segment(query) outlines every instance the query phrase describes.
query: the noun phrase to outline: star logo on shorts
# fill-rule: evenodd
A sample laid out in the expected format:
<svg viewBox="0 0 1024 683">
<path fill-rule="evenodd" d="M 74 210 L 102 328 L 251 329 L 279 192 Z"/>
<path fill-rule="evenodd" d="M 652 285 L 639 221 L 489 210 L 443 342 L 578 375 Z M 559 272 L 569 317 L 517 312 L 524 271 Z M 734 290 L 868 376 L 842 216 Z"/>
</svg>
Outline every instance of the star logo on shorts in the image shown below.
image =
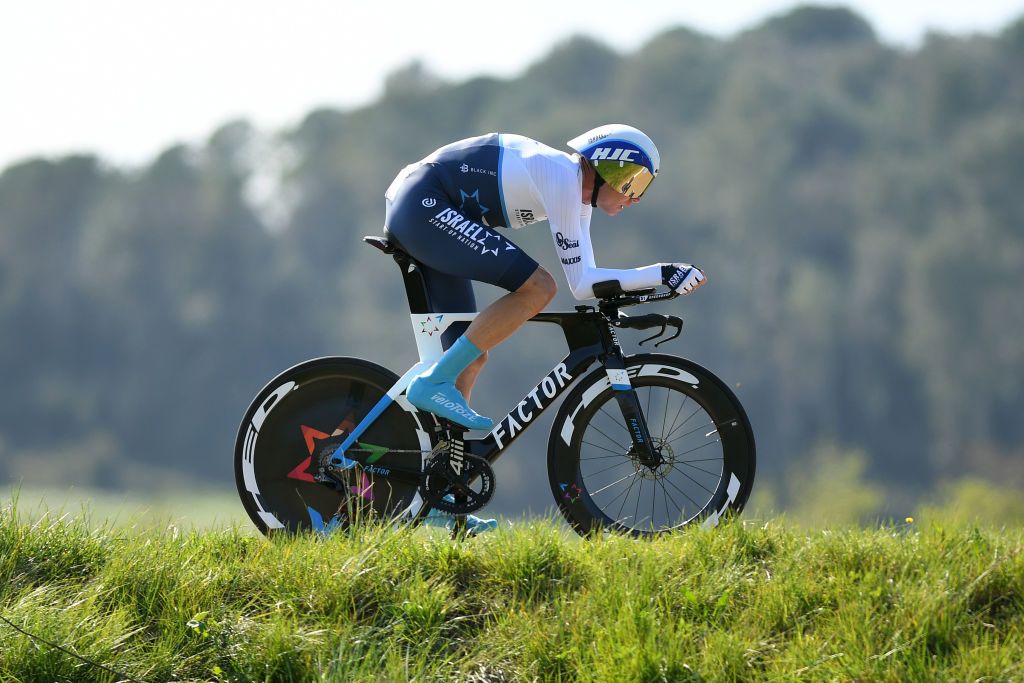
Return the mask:
<svg viewBox="0 0 1024 683">
<path fill-rule="evenodd" d="M 500 244 L 501 236 L 486 230 L 486 234 L 481 239 L 477 240 L 481 245 L 481 255 L 490 254 L 498 255 L 498 247 L 496 246 L 490 249 L 487 248 L 487 240 L 493 236 Z"/>
<path fill-rule="evenodd" d="M 481 204 L 479 200 L 479 188 L 470 194 L 461 189 L 459 189 L 461 200 L 459 208 L 464 214 L 473 215 L 479 215 L 481 218 L 489 212 L 489 208 Z"/>
</svg>

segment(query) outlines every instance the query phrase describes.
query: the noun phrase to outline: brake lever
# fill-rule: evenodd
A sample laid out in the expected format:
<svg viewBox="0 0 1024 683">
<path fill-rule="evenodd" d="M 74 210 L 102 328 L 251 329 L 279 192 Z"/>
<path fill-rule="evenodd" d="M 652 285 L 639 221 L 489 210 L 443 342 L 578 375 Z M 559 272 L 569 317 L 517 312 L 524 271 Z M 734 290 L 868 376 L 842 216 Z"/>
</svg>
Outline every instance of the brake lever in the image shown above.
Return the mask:
<svg viewBox="0 0 1024 683">
<path fill-rule="evenodd" d="M 676 333 L 672 336 L 655 343 L 655 347 L 657 347 L 680 336 L 683 328 L 683 320 L 676 316 L 668 316 L 667 319 L 668 324 L 676 328 Z M 662 330 L 664 333 L 664 326 Z"/>
</svg>

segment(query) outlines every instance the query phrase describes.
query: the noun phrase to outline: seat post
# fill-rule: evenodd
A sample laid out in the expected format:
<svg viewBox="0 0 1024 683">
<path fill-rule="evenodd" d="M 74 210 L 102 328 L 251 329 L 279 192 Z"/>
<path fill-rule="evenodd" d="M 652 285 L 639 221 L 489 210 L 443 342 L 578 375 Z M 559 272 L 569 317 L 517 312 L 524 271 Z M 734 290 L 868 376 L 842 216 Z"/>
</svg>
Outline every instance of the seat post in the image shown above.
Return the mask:
<svg viewBox="0 0 1024 683">
<path fill-rule="evenodd" d="M 391 255 L 400 268 L 411 314 L 427 314 L 431 313 L 425 282 L 420 264 L 406 252 L 393 242 L 384 237 L 376 236 L 364 236 L 363 241 L 383 252 Z"/>
<path fill-rule="evenodd" d="M 392 256 L 401 269 L 405 290 L 411 314 L 426 314 L 431 313 L 424 277 L 419 263 L 403 251 L 397 249 Z"/>
</svg>

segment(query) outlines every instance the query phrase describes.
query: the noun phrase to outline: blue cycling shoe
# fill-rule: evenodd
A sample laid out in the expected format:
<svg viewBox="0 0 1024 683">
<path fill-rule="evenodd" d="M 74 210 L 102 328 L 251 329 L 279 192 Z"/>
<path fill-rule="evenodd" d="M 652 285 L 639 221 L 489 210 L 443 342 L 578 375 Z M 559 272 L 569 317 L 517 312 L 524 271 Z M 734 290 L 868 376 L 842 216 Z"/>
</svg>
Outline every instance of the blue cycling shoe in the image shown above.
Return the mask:
<svg viewBox="0 0 1024 683">
<path fill-rule="evenodd" d="M 456 340 L 428 370 L 413 379 L 406 392 L 409 402 L 415 407 L 447 419 L 468 429 L 492 430 L 494 421 L 473 411 L 464 397 L 455 385 L 455 381 L 462 372 L 481 355 L 482 351 L 464 335 Z"/>
<path fill-rule="evenodd" d="M 430 377 L 421 375 L 411 382 L 406 392 L 407 398 L 413 406 L 449 420 L 469 429 L 480 430 L 491 430 L 495 424 L 493 420 L 477 413 L 469 407 L 464 397 L 451 381 L 437 381 Z"/>
<path fill-rule="evenodd" d="M 469 534 L 474 535 L 494 530 L 498 527 L 498 523 L 496 519 L 483 519 L 471 514 L 466 516 L 465 522 L 466 526 L 466 530 Z M 435 509 L 431 509 L 423 520 L 424 525 L 436 527 L 442 527 L 450 530 L 454 528 L 456 521 L 454 516 Z M 446 499 L 451 499 L 451 496 L 446 496 Z"/>
</svg>

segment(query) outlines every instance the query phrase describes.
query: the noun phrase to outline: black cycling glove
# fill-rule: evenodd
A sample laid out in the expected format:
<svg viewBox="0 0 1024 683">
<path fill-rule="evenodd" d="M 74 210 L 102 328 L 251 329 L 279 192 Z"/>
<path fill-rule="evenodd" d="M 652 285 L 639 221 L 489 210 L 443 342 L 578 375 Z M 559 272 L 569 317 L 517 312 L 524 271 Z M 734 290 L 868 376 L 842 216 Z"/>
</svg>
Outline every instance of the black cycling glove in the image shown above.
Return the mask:
<svg viewBox="0 0 1024 683">
<path fill-rule="evenodd" d="M 703 284 L 706 278 L 704 272 L 696 266 L 680 263 L 662 264 L 662 275 L 663 283 L 675 291 L 687 294 L 691 293 Z"/>
</svg>

